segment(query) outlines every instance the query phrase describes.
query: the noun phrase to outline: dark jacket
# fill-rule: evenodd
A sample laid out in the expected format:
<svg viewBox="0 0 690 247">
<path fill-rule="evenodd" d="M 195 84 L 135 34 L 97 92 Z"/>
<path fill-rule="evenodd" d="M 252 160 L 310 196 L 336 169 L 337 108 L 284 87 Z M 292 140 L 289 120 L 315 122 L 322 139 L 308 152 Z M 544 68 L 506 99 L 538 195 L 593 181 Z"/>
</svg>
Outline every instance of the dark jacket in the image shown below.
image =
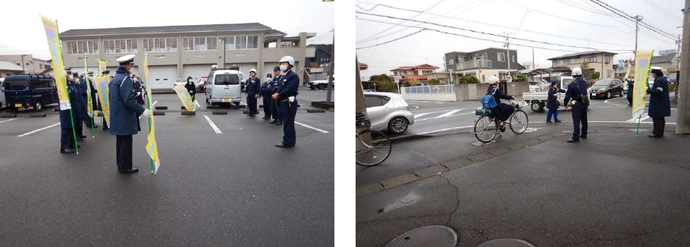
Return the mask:
<svg viewBox="0 0 690 247">
<path fill-rule="evenodd" d="M 559 108 L 559 104 L 558 100 L 557 93 L 561 92 L 565 93 L 566 91 L 562 89 L 559 88 L 549 87 L 548 95 L 547 100 L 547 108 L 550 109 L 554 110 Z"/>
<path fill-rule="evenodd" d="M 653 118 L 658 118 L 667 117 L 671 115 L 670 106 L 670 102 L 668 82 L 666 77 L 662 76 L 655 79 L 652 88 L 647 89 L 647 91 L 650 95 L 649 106 L 649 110 L 648 115 Z M 661 90 L 658 89 L 661 88 Z"/>
<path fill-rule="evenodd" d="M 261 96 L 264 97 L 270 97 L 272 93 L 272 81 L 274 80 L 266 80 L 261 86 Z"/>
<path fill-rule="evenodd" d="M 271 89 L 272 93 L 277 93 L 278 91 L 279 85 L 281 81 L 281 75 L 277 76 L 275 76 L 271 82 Z"/>
<path fill-rule="evenodd" d="M 185 88 L 186 88 L 190 95 L 190 96 L 194 96 L 196 92 L 196 88 L 194 83 L 193 82 L 189 83 L 189 82 L 185 84 Z"/>
<path fill-rule="evenodd" d="M 504 93 L 500 88 L 496 88 L 498 89 L 495 89 L 494 95 L 496 102 L 496 103 L 500 105 L 501 103 L 500 99 L 514 99 L 514 97 Z M 491 94 L 494 90 L 491 86 L 489 89 L 488 95 L 489 94 Z"/>
<path fill-rule="evenodd" d="M 286 100 L 290 96 L 295 96 L 298 94 L 299 80 L 298 75 L 291 70 L 288 70 L 288 72 L 281 76 L 279 86 L 277 93 L 279 94 L 279 100 Z"/>
<path fill-rule="evenodd" d="M 514 99 L 514 97 L 504 93 L 500 88 L 496 88 L 494 93 L 494 97 L 497 103 L 498 104 L 496 108 L 492 109 L 494 111 L 494 115 L 502 121 L 506 121 L 514 111 L 513 107 L 507 104 L 502 104 L 500 100 L 501 99 Z M 489 88 L 490 92 L 494 90 Z"/>
<path fill-rule="evenodd" d="M 139 121 L 138 116 L 144 112 L 145 108 L 136 101 L 133 89 L 133 83 L 129 75 L 124 69 L 120 67 L 109 84 L 110 117 L 110 135 L 135 135 L 139 130 Z"/>
<path fill-rule="evenodd" d="M 75 81 L 73 84 L 77 93 L 76 97 L 75 98 L 76 111 L 78 115 L 78 117 L 83 119 L 87 117 L 87 110 L 86 106 L 87 102 L 86 95 L 86 88 L 85 83 L 81 83 L 84 81 L 80 81 L 78 85 Z"/>
<path fill-rule="evenodd" d="M 72 112 L 70 114 L 70 110 L 61 110 L 59 115 L 60 117 L 61 128 L 66 129 L 72 129 L 72 120 L 76 126 L 78 124 L 77 105 L 77 98 L 80 97 L 77 90 L 75 86 L 72 82 L 67 82 L 67 89 L 69 96 L 69 100 Z M 70 116 L 73 118 L 70 120 Z"/>
<path fill-rule="evenodd" d="M 581 78 L 577 78 L 577 79 L 571 82 L 568 86 L 565 97 L 564 101 L 564 105 L 568 105 L 567 104 L 572 98 L 576 101 L 581 104 L 582 102 L 582 97 L 586 97 L 587 93 L 587 85 L 588 87 L 587 81 Z"/>
<path fill-rule="evenodd" d="M 254 97 L 258 94 L 260 93 L 260 85 L 261 83 L 259 78 L 257 77 L 256 76 L 253 80 L 251 77 L 246 80 L 246 93 L 247 93 L 249 97 Z"/>
<path fill-rule="evenodd" d="M 634 81 L 629 81 L 628 84 L 627 98 L 630 99 L 634 98 L 633 97 L 634 87 Z"/>
</svg>

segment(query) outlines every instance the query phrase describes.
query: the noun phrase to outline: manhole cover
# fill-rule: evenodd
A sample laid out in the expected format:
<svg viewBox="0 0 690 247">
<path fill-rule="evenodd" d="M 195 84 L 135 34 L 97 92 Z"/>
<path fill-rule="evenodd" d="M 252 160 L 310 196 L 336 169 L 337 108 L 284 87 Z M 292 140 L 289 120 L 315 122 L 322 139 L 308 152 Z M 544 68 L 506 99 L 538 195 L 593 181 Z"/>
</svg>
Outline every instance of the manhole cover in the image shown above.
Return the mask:
<svg viewBox="0 0 690 247">
<path fill-rule="evenodd" d="M 426 226 L 417 228 L 407 232 L 397 237 L 383 247 L 427 247 L 429 246 L 442 247 L 446 246 L 451 247 L 457 245 L 457 235 L 454 230 L 448 227 L 439 225 L 434 225 L 430 226 Z"/>
<path fill-rule="evenodd" d="M 497 239 L 488 241 L 477 246 L 478 247 L 535 247 L 535 246 L 523 240 L 517 239 L 513 239 L 506 238 L 502 239 Z"/>
</svg>

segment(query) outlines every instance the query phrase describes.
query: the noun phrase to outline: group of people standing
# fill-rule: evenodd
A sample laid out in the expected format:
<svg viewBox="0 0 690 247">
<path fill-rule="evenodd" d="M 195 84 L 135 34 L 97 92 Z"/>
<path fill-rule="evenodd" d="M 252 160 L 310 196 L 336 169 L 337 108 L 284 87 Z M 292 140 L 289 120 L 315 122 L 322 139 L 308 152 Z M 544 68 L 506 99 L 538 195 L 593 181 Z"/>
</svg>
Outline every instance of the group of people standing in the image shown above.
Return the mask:
<svg viewBox="0 0 690 247">
<path fill-rule="evenodd" d="M 97 109 L 98 105 L 96 98 L 96 90 L 91 79 L 93 72 L 79 75 L 78 71 L 70 69 L 65 67 L 67 88 L 71 110 L 64 110 L 60 111 L 61 130 L 61 141 L 60 152 L 68 154 L 75 153 L 75 148 L 80 146 L 75 142 L 79 142 L 88 137 L 82 133 L 85 125 L 88 128 L 98 128 L 94 123 L 93 115 L 89 117 L 88 110 L 88 93 L 87 82 L 91 88 L 92 109 Z M 74 124 L 74 130 L 72 127 Z"/>
</svg>

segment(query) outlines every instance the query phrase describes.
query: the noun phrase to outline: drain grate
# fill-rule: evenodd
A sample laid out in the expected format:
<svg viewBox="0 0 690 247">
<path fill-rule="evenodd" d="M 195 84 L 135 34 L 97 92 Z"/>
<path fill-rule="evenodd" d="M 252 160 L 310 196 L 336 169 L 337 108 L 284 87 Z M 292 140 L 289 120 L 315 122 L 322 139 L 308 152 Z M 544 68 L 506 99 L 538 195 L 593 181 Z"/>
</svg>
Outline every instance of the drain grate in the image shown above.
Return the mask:
<svg viewBox="0 0 690 247">
<path fill-rule="evenodd" d="M 535 246 L 523 240 L 517 239 L 513 239 L 506 238 L 502 239 L 497 239 L 488 241 L 477 246 L 478 247 L 535 247 Z"/>
<path fill-rule="evenodd" d="M 392 240 L 383 247 L 427 247 L 431 246 L 440 247 L 454 247 L 457 243 L 457 235 L 454 230 L 448 227 L 439 225 L 434 225 L 430 226 L 427 226 L 416 228 L 401 235 Z"/>
</svg>

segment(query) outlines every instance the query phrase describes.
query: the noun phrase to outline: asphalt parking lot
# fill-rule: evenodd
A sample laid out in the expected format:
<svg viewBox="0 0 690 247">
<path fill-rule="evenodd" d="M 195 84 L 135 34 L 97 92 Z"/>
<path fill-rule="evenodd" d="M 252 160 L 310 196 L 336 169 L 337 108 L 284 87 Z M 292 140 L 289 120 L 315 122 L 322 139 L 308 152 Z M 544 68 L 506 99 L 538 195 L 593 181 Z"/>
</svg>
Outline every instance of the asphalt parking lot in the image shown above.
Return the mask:
<svg viewBox="0 0 690 247">
<path fill-rule="evenodd" d="M 140 168 L 140 173 L 128 175 L 118 174 L 115 162 L 115 138 L 102 129 L 94 129 L 95 138 L 91 138 L 90 128 L 83 131 L 89 137 L 81 143 L 80 155 L 59 154 L 59 116 L 52 105 L 45 108 L 46 117 L 29 118 L 33 111 L 20 111 L 15 118 L 0 118 L 0 199 L 0 223 L 0 246 L 63 246 L 68 245 L 139 246 L 324 246 L 333 244 L 333 112 L 307 113 L 308 103 L 302 103 L 296 117 L 297 146 L 289 150 L 273 147 L 282 140 L 282 127 L 269 124 L 260 117 L 251 118 L 244 115 L 241 109 L 219 109 L 227 115 L 214 115 L 200 99 L 201 109 L 193 116 L 181 115 L 179 98 L 173 94 L 154 94 L 155 106 L 169 106 L 164 116 L 155 116 L 157 141 L 162 164 L 156 175 L 149 174 L 149 161 L 144 149 L 147 131 L 147 121 L 141 120 L 143 131 L 134 137 L 134 166 Z M 325 91 L 313 91 L 313 98 L 325 97 Z M 203 94 L 196 94 L 202 100 Z"/>
</svg>

